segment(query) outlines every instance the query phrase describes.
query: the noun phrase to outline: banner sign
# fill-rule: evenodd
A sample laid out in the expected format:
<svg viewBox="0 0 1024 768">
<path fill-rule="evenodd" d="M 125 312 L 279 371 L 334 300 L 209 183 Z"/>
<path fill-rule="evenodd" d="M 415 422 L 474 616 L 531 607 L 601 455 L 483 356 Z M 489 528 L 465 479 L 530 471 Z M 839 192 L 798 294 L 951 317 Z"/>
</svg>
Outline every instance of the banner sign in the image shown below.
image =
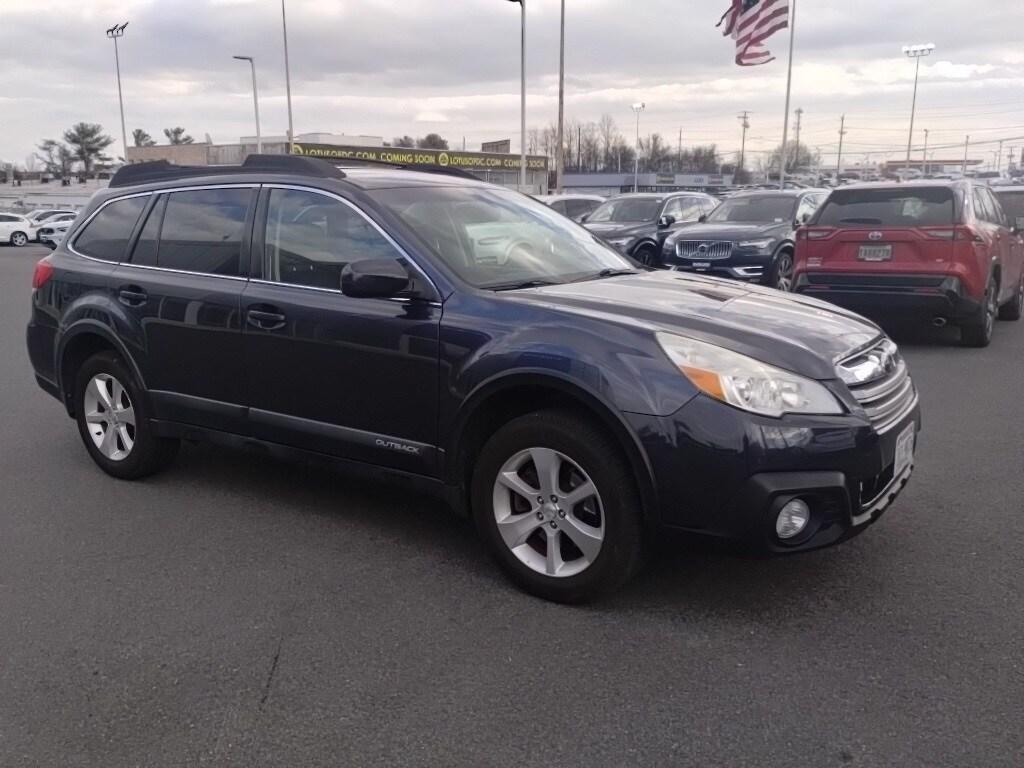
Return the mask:
<svg viewBox="0 0 1024 768">
<path fill-rule="evenodd" d="M 470 171 L 519 171 L 521 163 L 519 155 L 441 150 L 388 147 L 362 147 L 325 144 L 294 143 L 292 154 L 321 158 L 327 160 L 366 160 L 408 165 L 431 165 L 439 167 L 449 167 Z M 548 158 L 545 156 L 527 156 L 527 170 L 548 171 Z"/>
</svg>

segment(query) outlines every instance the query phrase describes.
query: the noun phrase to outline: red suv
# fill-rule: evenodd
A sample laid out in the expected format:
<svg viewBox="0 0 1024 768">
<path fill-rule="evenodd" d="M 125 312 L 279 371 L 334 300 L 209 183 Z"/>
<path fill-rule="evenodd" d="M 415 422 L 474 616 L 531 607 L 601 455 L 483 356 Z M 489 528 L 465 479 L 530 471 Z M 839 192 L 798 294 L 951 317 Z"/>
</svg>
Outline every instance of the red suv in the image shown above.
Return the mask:
<svg viewBox="0 0 1024 768">
<path fill-rule="evenodd" d="M 911 314 L 930 317 L 936 325 L 954 323 L 961 327 L 964 344 L 986 347 L 991 340 L 995 319 L 1018 320 L 1024 307 L 1024 248 L 1017 227 L 1008 220 L 1001 205 L 987 186 L 969 181 L 858 185 L 833 191 L 806 227 L 797 232 L 795 290 L 871 315 Z"/>
</svg>

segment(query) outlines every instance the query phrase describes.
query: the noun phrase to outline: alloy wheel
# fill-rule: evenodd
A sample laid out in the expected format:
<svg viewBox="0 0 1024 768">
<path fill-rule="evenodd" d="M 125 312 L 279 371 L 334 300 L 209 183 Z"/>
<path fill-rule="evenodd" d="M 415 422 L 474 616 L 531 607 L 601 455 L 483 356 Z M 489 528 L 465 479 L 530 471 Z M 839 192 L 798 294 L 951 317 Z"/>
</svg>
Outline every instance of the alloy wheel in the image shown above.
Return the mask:
<svg viewBox="0 0 1024 768">
<path fill-rule="evenodd" d="M 776 283 L 775 287 L 779 290 L 785 292 L 790 292 L 792 287 L 794 266 L 792 257 L 788 253 L 784 253 L 779 256 L 776 272 Z"/>
<path fill-rule="evenodd" d="M 84 415 L 88 431 L 98 451 L 106 458 L 112 461 L 122 461 L 129 456 L 134 446 L 136 437 L 136 419 L 133 405 L 126 389 L 117 379 L 108 374 L 97 374 L 89 382 L 86 388 L 84 398 Z"/>
<path fill-rule="evenodd" d="M 518 560 L 536 573 L 559 578 L 574 576 L 587 569 L 597 558 L 603 545 L 605 530 L 604 508 L 596 485 L 577 463 L 563 453 L 547 448 L 534 447 L 517 452 L 502 465 L 493 485 L 493 509 L 498 530 L 505 544 Z"/>
<path fill-rule="evenodd" d="M 985 327 L 985 333 L 987 337 L 991 336 L 994 330 L 995 321 L 998 314 L 998 287 L 994 282 L 990 282 L 986 296 L 987 304 L 986 304 Z"/>
<path fill-rule="evenodd" d="M 11 240 L 12 244 L 17 247 L 21 247 L 25 246 L 28 242 L 28 238 L 25 234 L 20 232 L 15 232 L 12 236 Z"/>
</svg>

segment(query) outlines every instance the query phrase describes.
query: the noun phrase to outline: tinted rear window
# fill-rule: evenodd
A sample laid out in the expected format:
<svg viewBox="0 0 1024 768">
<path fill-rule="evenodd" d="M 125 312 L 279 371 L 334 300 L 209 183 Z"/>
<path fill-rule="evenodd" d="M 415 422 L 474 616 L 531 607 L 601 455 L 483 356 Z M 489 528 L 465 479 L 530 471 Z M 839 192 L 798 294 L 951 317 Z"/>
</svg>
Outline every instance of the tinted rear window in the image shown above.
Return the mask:
<svg viewBox="0 0 1024 768">
<path fill-rule="evenodd" d="M 1001 204 L 1011 224 L 1015 222 L 1017 218 L 1024 217 L 1024 190 L 1010 192 L 996 191 L 995 195 Z"/>
<path fill-rule="evenodd" d="M 826 202 L 814 223 L 823 226 L 911 227 L 926 226 L 940 226 L 954 223 L 954 192 L 948 188 L 903 188 L 886 189 L 854 189 L 834 191 Z"/>
<path fill-rule="evenodd" d="M 253 193 L 251 189 L 224 188 L 170 193 L 164 214 L 157 255 L 157 266 L 176 270 L 234 276 L 239 273 L 243 230 Z"/>
<path fill-rule="evenodd" d="M 147 195 L 114 201 L 102 208 L 77 237 L 73 247 L 81 253 L 100 260 L 116 262 L 123 258 L 129 239 L 137 221 L 149 198 Z"/>
</svg>

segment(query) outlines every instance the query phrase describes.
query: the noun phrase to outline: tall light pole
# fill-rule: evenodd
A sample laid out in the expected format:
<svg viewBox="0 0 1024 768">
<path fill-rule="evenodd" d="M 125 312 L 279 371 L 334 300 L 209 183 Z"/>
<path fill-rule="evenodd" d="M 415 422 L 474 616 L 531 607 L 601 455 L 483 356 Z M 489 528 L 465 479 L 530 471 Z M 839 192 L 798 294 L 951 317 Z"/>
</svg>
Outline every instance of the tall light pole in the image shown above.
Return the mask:
<svg viewBox="0 0 1024 768">
<path fill-rule="evenodd" d="M 745 167 L 745 147 L 747 132 L 750 127 L 749 117 L 750 113 L 749 111 L 743 111 L 739 116 L 741 123 L 742 129 L 741 148 L 739 162 L 739 170 L 742 171 Z"/>
<path fill-rule="evenodd" d="M 288 154 L 293 153 L 294 137 L 291 94 L 287 28 L 285 4 L 285 0 L 281 0 L 282 22 L 282 26 L 284 46 L 284 56 L 286 80 L 286 92 L 288 119 Z"/>
<path fill-rule="evenodd" d="M 636 139 L 635 154 L 634 177 L 634 193 L 638 191 L 639 156 L 640 154 L 640 140 L 639 135 L 640 115 L 646 106 L 644 102 L 639 102 L 632 105 L 632 109 L 636 115 Z"/>
<path fill-rule="evenodd" d="M 123 150 L 126 163 L 127 161 L 127 142 L 122 90 L 119 61 L 118 40 L 124 35 L 124 31 L 129 22 L 118 25 L 115 25 L 106 31 L 106 36 L 114 41 L 115 53 L 115 60 L 122 132 Z"/>
<path fill-rule="evenodd" d="M 927 176 L 928 170 L 928 149 L 929 133 L 929 129 L 924 129 L 924 133 L 925 137 L 923 155 L 922 170 L 922 174 Z"/>
<path fill-rule="evenodd" d="M 563 132 L 564 128 L 564 75 L 565 53 L 565 0 L 561 0 L 560 43 L 559 76 L 558 105 L 557 144 L 556 153 L 556 192 L 561 194 L 563 190 L 564 156 Z"/>
<path fill-rule="evenodd" d="M 521 8 L 521 153 L 520 186 L 521 191 L 525 191 L 526 185 L 526 0 L 508 0 L 511 2 L 520 4 Z"/>
<path fill-rule="evenodd" d="M 911 116 L 905 169 L 908 175 L 910 170 L 914 122 L 916 110 L 916 100 L 919 76 L 920 64 L 921 58 L 928 56 L 934 51 L 935 45 L 931 43 L 920 45 L 904 46 L 902 49 L 904 54 L 909 58 L 915 59 L 915 75 Z"/>
<path fill-rule="evenodd" d="M 962 170 L 962 175 L 966 177 L 967 165 L 968 160 L 969 144 L 970 137 L 968 134 L 965 138 L 964 151 L 964 156 Z"/>
<path fill-rule="evenodd" d="M 249 56 L 236 55 L 232 57 L 237 60 L 247 61 L 250 63 L 252 78 L 253 93 L 255 116 L 257 147 L 257 154 L 262 154 L 262 141 L 261 137 L 258 98 L 257 84 L 255 66 L 253 57 Z"/>
</svg>

